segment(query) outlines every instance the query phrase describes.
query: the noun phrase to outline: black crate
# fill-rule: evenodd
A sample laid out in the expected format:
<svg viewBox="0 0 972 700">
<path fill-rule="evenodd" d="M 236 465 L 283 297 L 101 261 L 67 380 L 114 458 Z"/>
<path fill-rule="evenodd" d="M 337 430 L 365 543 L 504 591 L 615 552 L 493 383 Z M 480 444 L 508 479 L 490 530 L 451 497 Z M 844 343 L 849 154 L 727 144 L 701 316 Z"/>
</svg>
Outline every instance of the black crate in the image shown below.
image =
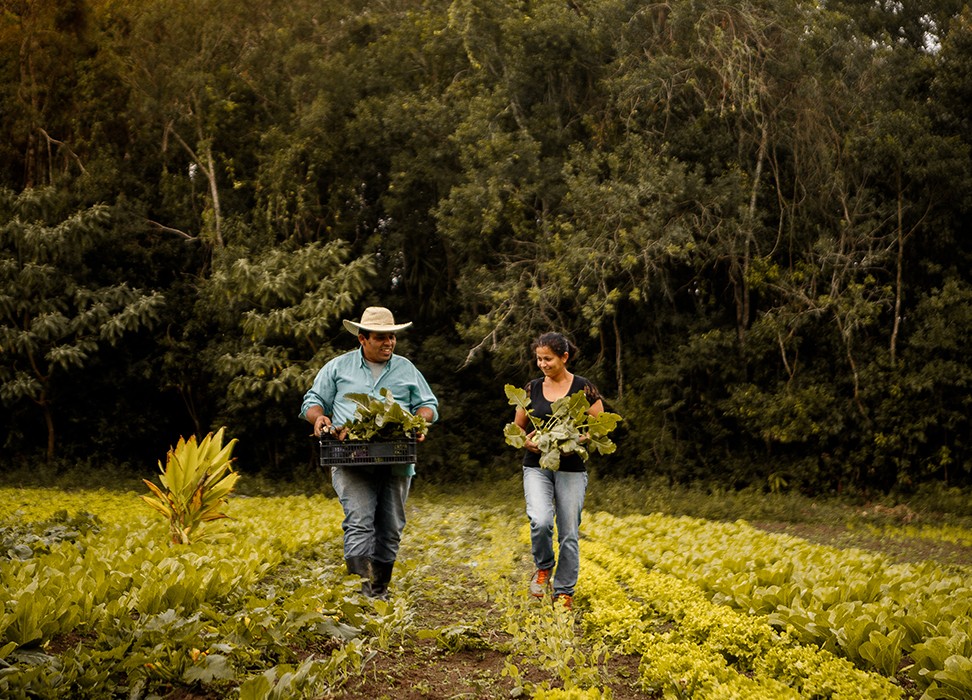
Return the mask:
<svg viewBox="0 0 972 700">
<path fill-rule="evenodd" d="M 341 441 L 328 437 L 322 437 L 318 440 L 320 444 L 319 463 L 321 467 L 364 465 L 385 465 L 412 464 L 416 462 L 417 442 L 415 438 L 405 438 L 387 441 Z"/>
</svg>

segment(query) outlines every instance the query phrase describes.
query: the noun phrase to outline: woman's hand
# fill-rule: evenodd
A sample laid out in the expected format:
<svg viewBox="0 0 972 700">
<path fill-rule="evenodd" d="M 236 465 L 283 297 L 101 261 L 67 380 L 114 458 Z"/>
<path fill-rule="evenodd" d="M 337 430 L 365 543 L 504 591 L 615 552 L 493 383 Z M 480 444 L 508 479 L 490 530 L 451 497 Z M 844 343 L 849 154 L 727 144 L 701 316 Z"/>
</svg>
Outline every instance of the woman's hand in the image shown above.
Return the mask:
<svg viewBox="0 0 972 700">
<path fill-rule="evenodd" d="M 535 453 L 540 453 L 540 450 L 537 444 L 533 441 L 533 437 L 536 433 L 536 431 L 533 431 L 526 436 L 526 441 L 524 447 L 528 450 Z"/>
</svg>

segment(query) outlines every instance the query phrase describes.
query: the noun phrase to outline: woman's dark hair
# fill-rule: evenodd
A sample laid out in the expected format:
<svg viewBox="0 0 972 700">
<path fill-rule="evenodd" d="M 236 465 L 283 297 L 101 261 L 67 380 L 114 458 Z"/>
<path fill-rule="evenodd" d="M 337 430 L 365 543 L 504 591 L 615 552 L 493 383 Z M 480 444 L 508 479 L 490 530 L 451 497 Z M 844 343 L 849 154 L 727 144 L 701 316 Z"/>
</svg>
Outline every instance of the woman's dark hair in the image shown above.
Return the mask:
<svg viewBox="0 0 972 700">
<path fill-rule="evenodd" d="M 548 332 L 543 334 L 532 343 L 531 348 L 531 352 L 535 353 L 538 348 L 547 347 L 560 357 L 567 352 L 571 358 L 577 353 L 577 349 L 563 334 L 555 332 Z"/>
</svg>

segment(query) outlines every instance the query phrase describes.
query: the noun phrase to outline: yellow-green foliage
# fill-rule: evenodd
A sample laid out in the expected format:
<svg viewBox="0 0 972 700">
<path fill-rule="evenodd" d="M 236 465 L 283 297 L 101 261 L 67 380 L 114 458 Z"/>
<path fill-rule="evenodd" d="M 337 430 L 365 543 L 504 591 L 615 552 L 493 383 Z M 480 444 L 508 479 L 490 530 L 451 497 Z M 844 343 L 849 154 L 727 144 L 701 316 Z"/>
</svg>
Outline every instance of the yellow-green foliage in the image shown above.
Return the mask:
<svg viewBox="0 0 972 700">
<path fill-rule="evenodd" d="M 641 676 L 645 689 L 671 697 L 715 698 L 730 697 L 777 698 L 797 697 L 890 699 L 902 696 L 900 688 L 880 676 L 854 668 L 852 664 L 821 649 L 800 647 L 787 637 L 774 631 L 763 617 L 750 617 L 709 601 L 698 587 L 685 581 L 641 566 L 634 557 L 619 555 L 614 544 L 583 541 L 581 550 L 586 556 L 584 575 L 591 581 L 584 594 L 593 612 L 584 618 L 592 634 L 604 634 L 621 643 L 625 651 L 643 654 Z M 790 666 L 786 674 L 764 660 L 769 653 L 781 654 L 780 648 L 798 650 L 808 663 Z M 814 687 L 820 693 L 804 695 L 804 688 Z M 761 672 L 772 666 L 776 674 Z M 617 580 L 624 581 L 627 592 L 620 587 Z"/>
<path fill-rule="evenodd" d="M 971 588 L 964 573 L 932 564 L 898 566 L 866 552 L 820 547 L 796 538 L 767 535 L 747 525 L 682 518 L 584 513 L 580 576 L 573 611 L 531 598 L 525 588 L 532 569 L 528 524 L 518 499 L 413 494 L 391 601 L 367 601 L 344 570 L 340 502 L 323 496 L 272 498 L 231 496 L 233 518 L 222 523 L 228 538 L 217 548 L 202 540 L 174 548 L 164 543 L 165 523 L 149 514 L 130 493 L 0 489 L 0 526 L 11 544 L 18 535 L 42 536 L 0 562 L 0 697 L 67 697 L 81 687 L 90 697 L 158 693 L 189 687 L 218 696 L 237 689 L 240 700 L 323 696 L 332 693 L 376 652 L 408 647 L 408 639 L 444 639 L 446 650 L 492 648 L 506 654 L 502 675 L 521 696 L 552 700 L 608 700 L 607 665 L 617 653 L 641 657 L 635 682 L 647 696 L 662 698 L 784 700 L 888 700 L 901 697 L 899 655 L 906 643 L 915 685 L 930 698 L 967 698 L 972 687 Z M 487 609 L 434 629 L 423 629 L 421 610 L 450 605 L 457 588 L 490 601 Z M 476 584 L 441 563 L 461 560 Z M 51 504 L 91 515 L 62 518 Z M 61 643 L 67 635 L 83 640 L 67 651 Z"/>
<path fill-rule="evenodd" d="M 539 690 L 532 696 L 534 700 L 609 700 L 611 695 L 609 690 L 601 690 L 597 688 L 579 689 L 575 688 L 570 690 L 562 689 Z"/>
<path fill-rule="evenodd" d="M 590 549 L 595 543 L 616 559 L 607 567 L 617 576 L 624 561 L 656 576 L 665 575 L 697 592 L 643 593 L 645 600 L 682 600 L 682 635 L 696 628 L 704 632 L 705 613 L 687 610 L 687 602 L 700 596 L 723 606 L 717 616 L 729 617 L 739 613 L 797 644 L 820 648 L 813 662 L 772 664 L 771 678 L 787 680 L 785 669 L 818 669 L 812 676 L 801 672 L 784 682 L 818 697 L 889 697 L 888 690 L 840 669 L 852 662 L 857 668 L 890 676 L 896 673 L 906 655 L 919 659 L 909 673 L 920 688 L 934 694 L 946 686 L 966 683 L 963 676 L 945 669 L 949 656 L 970 657 L 966 642 L 972 617 L 968 593 L 972 588 L 972 576 L 931 562 L 897 565 L 878 553 L 813 545 L 798 538 L 761 532 L 744 522 L 726 523 L 657 514 L 619 518 L 601 512 L 586 519 L 587 533 L 595 533 L 585 545 L 593 560 L 601 561 L 600 549 Z M 767 657 L 761 652 L 750 656 L 725 646 L 718 653 L 751 665 L 746 672 L 765 667 Z M 620 629 L 607 628 L 618 638 L 633 643 L 639 632 L 625 632 L 619 619 Z M 746 637 L 731 624 L 731 644 L 743 644 Z M 704 639 L 709 647 L 725 635 L 715 634 Z M 610 613 L 600 612 L 606 624 Z M 972 678 L 965 690 L 972 690 Z"/>
<path fill-rule="evenodd" d="M 131 500 L 136 494 L 135 490 L 136 480 L 132 479 L 132 491 L 123 497 L 118 491 L 111 491 L 103 489 L 74 491 L 34 487 L 0 487 L 0 522 L 15 520 L 22 522 L 38 522 L 47 520 L 59 512 L 96 514 L 103 523 L 131 523 L 133 519 L 143 520 L 142 516 L 132 511 Z M 147 512 L 144 519 L 148 518 Z"/>
<path fill-rule="evenodd" d="M 78 625 L 89 627 L 103 618 L 106 606 L 118 605 L 141 614 L 157 614 L 168 609 L 193 611 L 208 602 L 248 588 L 282 561 L 287 554 L 340 536 L 340 507 L 335 501 L 322 498 L 290 497 L 241 501 L 239 518 L 232 523 L 233 535 L 214 552 L 207 543 L 196 543 L 175 551 L 158 543 L 158 526 L 131 516 L 130 521 L 104 525 L 99 531 L 82 537 L 76 542 L 62 542 L 24 562 L 5 562 L 0 568 L 0 603 L 15 614 L 0 615 L 0 641 L 23 643 L 49 639 Z M 127 493 L 103 500 L 94 514 L 132 512 L 132 501 Z M 53 499 L 58 492 L 47 489 L 46 498 Z M 10 490 L 0 490 L 0 498 Z"/>
<path fill-rule="evenodd" d="M 900 539 L 921 539 L 936 542 L 942 542 L 967 547 L 972 546 L 972 532 L 963 527 L 946 525 L 882 525 L 865 524 L 858 527 L 875 536 Z"/>
<path fill-rule="evenodd" d="M 197 532 L 203 523 L 228 517 L 221 510 L 240 476 L 232 470 L 230 456 L 237 441 L 233 439 L 224 447 L 222 443 L 224 428 L 214 434 L 210 433 L 199 443 L 194 435 L 187 441 L 181 437 L 176 447 L 168 452 L 166 465 L 158 464 L 161 472 L 160 481 L 165 490 L 159 488 L 148 480 L 143 480 L 152 492 L 151 496 L 141 496 L 146 503 L 168 519 L 171 541 L 176 544 L 187 544 L 195 539 L 208 537 Z"/>
</svg>

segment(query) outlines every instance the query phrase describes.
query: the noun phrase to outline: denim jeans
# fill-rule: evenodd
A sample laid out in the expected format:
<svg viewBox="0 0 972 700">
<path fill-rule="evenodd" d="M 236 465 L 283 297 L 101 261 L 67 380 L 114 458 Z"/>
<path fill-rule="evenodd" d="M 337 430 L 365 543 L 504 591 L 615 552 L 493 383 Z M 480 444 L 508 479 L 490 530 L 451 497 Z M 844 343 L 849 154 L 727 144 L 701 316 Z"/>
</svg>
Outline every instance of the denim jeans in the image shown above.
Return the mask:
<svg viewBox="0 0 972 700">
<path fill-rule="evenodd" d="M 553 535 L 555 523 L 558 535 L 559 559 L 553 579 L 554 594 L 562 593 L 572 595 L 577 581 L 579 568 L 579 528 L 588 479 L 587 472 L 562 472 L 533 467 L 523 467 L 524 489 L 527 516 L 529 517 L 532 552 L 537 569 L 553 569 L 555 562 Z"/>
<path fill-rule="evenodd" d="M 405 505 L 412 477 L 393 475 L 387 466 L 363 466 L 336 466 L 331 469 L 332 484 L 345 513 L 343 522 L 345 558 L 356 557 L 366 557 L 380 563 L 391 563 L 396 560 L 402 533 L 406 522 Z"/>
</svg>

